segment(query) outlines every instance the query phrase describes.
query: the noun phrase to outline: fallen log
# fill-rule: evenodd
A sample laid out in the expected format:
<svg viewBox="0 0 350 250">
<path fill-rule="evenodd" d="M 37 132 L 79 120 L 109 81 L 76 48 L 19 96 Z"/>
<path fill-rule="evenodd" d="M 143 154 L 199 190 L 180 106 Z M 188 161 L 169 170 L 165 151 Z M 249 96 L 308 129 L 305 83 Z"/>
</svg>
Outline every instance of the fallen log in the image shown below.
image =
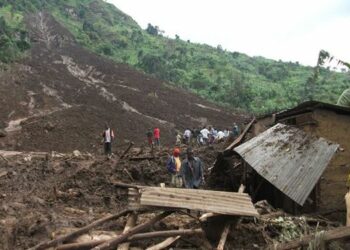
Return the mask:
<svg viewBox="0 0 350 250">
<path fill-rule="evenodd" d="M 135 157 L 127 159 L 130 161 L 136 161 L 151 160 L 157 159 L 160 157 L 151 156 L 148 156 L 144 157 Z"/>
<path fill-rule="evenodd" d="M 182 236 L 177 236 L 175 237 L 170 237 L 163 241 L 153 246 L 146 248 L 146 250 L 161 250 L 168 247 L 169 246 L 179 239 Z"/>
<path fill-rule="evenodd" d="M 137 218 L 137 214 L 135 213 L 130 213 L 127 220 L 123 233 L 125 233 L 127 232 L 136 225 Z M 129 248 L 130 243 L 128 242 L 121 244 L 118 246 L 118 250 L 128 250 Z"/>
<path fill-rule="evenodd" d="M 131 236 L 150 227 L 156 223 L 157 222 L 163 219 L 172 213 L 174 213 L 171 211 L 167 211 L 160 214 L 158 215 L 152 219 L 131 229 L 131 230 L 113 239 L 99 245 L 93 248 L 93 250 L 103 250 L 114 249 L 121 243 Z"/>
<path fill-rule="evenodd" d="M 113 181 L 111 179 L 111 184 L 117 187 L 126 188 L 134 188 L 138 189 L 146 187 L 147 186 L 142 186 L 131 184 L 124 183 Z"/>
<path fill-rule="evenodd" d="M 282 243 L 275 245 L 269 247 L 268 249 L 284 250 L 289 249 L 293 249 L 308 245 L 310 241 L 314 239 L 315 235 L 306 235 L 300 239 L 294 240 L 286 243 Z M 323 239 L 326 243 L 327 242 L 340 239 L 350 238 L 350 227 L 343 226 L 338 228 L 332 229 L 324 232 L 324 236 Z"/>
<path fill-rule="evenodd" d="M 30 250 L 39 250 L 46 249 L 48 248 L 57 246 L 75 238 L 87 232 L 93 228 L 94 228 L 103 224 L 108 221 L 116 219 L 125 215 L 129 213 L 132 210 L 126 209 L 118 213 L 113 215 L 110 215 L 95 221 L 92 223 L 78 230 L 53 240 L 40 243 L 37 245 L 29 249 Z"/>
<path fill-rule="evenodd" d="M 181 236 L 190 235 L 203 235 L 203 233 L 202 229 L 188 229 L 184 230 L 176 230 L 160 231 L 144 233 L 135 234 L 132 236 L 124 240 L 123 242 L 132 242 L 140 240 L 148 239 L 152 238 L 165 237 Z M 81 243 L 75 243 L 67 244 L 59 246 L 56 250 L 87 250 L 106 242 L 105 240 L 97 240 L 99 241 L 94 240 L 96 241 L 92 241 Z"/>
<path fill-rule="evenodd" d="M 131 142 L 130 143 L 128 147 L 123 153 L 120 157 L 120 159 L 123 159 L 125 156 L 127 154 L 134 144 L 135 143 Z"/>
</svg>

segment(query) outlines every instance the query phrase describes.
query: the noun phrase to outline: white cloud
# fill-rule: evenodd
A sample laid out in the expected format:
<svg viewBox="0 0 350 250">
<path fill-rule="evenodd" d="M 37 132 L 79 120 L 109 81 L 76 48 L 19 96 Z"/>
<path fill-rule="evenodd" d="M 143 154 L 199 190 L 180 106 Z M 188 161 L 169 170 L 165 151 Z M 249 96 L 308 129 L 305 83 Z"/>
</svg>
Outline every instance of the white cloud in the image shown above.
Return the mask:
<svg viewBox="0 0 350 250">
<path fill-rule="evenodd" d="M 150 23 L 157 25 L 169 36 L 174 37 L 176 33 L 183 39 L 215 46 L 221 44 L 226 50 L 242 52 L 252 56 L 262 56 L 273 59 L 288 61 L 298 61 L 303 64 L 314 66 L 320 49 L 325 49 L 340 59 L 350 62 L 350 38 L 348 31 L 350 24 L 350 1 L 344 0 L 283 0 L 247 0 L 243 1 L 233 0 L 219 0 L 215 1 L 201 0 L 179 0 L 175 1 L 155 0 L 144 1 L 140 0 L 108 0 L 134 19 L 144 28 Z"/>
</svg>

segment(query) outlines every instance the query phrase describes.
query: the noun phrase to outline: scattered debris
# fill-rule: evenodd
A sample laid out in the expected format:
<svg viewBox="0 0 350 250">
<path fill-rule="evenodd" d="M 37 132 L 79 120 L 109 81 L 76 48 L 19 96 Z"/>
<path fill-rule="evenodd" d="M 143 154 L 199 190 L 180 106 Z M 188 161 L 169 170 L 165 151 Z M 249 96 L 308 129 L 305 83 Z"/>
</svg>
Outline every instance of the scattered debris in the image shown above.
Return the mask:
<svg viewBox="0 0 350 250">
<path fill-rule="evenodd" d="M 2 137 L 6 137 L 7 136 L 7 132 L 5 130 L 1 129 L 0 130 L 0 139 Z"/>
</svg>

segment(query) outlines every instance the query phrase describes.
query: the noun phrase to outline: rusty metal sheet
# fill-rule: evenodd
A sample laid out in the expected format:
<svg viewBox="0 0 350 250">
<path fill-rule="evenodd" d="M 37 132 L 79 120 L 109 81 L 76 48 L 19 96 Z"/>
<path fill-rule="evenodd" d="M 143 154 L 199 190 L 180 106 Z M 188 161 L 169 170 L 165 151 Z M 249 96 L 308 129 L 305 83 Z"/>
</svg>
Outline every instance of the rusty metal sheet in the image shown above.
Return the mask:
<svg viewBox="0 0 350 250">
<path fill-rule="evenodd" d="M 234 149 L 243 159 L 263 177 L 282 192 L 298 204 L 303 205 L 309 195 L 321 176 L 337 149 L 339 145 L 328 141 L 326 139 L 312 136 L 297 128 L 281 124 L 278 124 Z"/>
</svg>

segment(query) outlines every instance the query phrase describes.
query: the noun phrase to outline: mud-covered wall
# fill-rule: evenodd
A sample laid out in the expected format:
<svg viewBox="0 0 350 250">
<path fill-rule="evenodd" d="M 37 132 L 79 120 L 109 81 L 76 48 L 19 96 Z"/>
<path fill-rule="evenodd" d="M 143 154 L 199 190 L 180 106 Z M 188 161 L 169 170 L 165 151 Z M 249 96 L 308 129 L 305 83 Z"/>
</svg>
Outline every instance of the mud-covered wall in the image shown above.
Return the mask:
<svg viewBox="0 0 350 250">
<path fill-rule="evenodd" d="M 317 126 L 305 126 L 304 130 L 331 141 L 339 144 L 340 146 L 321 178 L 320 185 L 320 195 L 319 206 L 320 210 L 345 209 L 345 205 L 344 196 L 347 191 L 346 184 L 347 178 L 350 172 L 350 115 L 343 115 L 330 111 L 318 109 L 313 112 L 313 117 L 317 122 Z"/>
</svg>

